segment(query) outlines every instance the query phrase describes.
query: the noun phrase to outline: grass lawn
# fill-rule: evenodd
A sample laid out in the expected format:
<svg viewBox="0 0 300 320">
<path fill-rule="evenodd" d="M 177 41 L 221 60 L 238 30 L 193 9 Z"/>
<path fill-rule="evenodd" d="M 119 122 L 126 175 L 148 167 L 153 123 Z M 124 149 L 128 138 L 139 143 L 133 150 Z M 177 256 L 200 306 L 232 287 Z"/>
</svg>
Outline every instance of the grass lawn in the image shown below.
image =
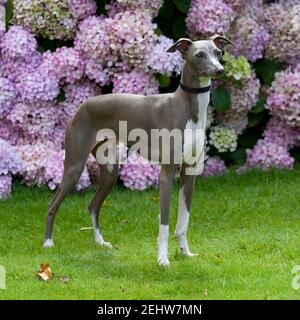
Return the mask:
<svg viewBox="0 0 300 320">
<path fill-rule="evenodd" d="M 232 172 L 222 177 L 198 178 L 195 191 L 189 233 L 191 251 L 199 253 L 197 257 L 189 258 L 182 256 L 174 238 L 170 238 L 169 252 L 171 267 L 164 269 L 156 265 L 156 241 L 158 230 L 158 190 L 132 191 L 117 185 L 102 210 L 102 228 L 105 238 L 119 248 L 113 249 L 98 247 L 94 243 L 92 230 L 79 231 L 81 227 L 91 226 L 86 207 L 95 190 L 89 190 L 69 196 L 62 205 L 54 227 L 55 248 L 43 249 L 42 244 L 46 209 L 52 193 L 46 188 L 28 188 L 15 183 L 12 197 L 0 202 L 0 264 L 5 267 L 7 275 L 6 290 L 0 290 L 0 299 L 300 299 L 300 292 L 291 288 L 292 275 L 291 270 L 294 265 L 300 265 L 300 167 L 292 171 L 252 171 L 240 176 Z M 55 277 L 49 282 L 40 281 L 36 275 L 40 263 L 50 263 Z M 172 195 L 171 220 L 171 236 L 175 229 L 179 182 L 176 181 Z M 65 284 L 59 281 L 62 275 L 68 276 L 71 280 Z"/>
</svg>

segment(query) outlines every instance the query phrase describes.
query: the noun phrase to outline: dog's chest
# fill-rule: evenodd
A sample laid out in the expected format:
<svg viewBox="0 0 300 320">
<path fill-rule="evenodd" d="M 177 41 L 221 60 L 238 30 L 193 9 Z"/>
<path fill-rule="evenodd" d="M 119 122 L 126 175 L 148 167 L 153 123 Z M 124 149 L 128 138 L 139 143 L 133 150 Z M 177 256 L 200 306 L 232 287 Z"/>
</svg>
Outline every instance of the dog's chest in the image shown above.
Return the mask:
<svg viewBox="0 0 300 320">
<path fill-rule="evenodd" d="M 206 121 L 207 113 L 207 109 L 209 102 L 210 94 L 209 93 L 199 94 L 197 98 L 198 108 L 198 118 L 197 123 L 191 119 L 187 121 L 184 132 L 183 155 L 183 161 L 186 163 L 191 164 L 199 159 L 200 156 L 204 149 L 205 141 Z"/>
</svg>

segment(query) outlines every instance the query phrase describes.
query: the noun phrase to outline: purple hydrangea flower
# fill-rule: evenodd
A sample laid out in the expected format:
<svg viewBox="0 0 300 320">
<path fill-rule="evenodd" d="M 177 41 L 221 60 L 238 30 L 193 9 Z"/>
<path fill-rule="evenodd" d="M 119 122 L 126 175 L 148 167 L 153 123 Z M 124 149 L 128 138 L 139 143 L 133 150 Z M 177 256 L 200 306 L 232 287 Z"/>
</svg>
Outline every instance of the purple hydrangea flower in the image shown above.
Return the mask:
<svg viewBox="0 0 300 320">
<path fill-rule="evenodd" d="M 45 179 L 50 189 L 53 190 L 57 188 L 61 181 L 63 176 L 64 160 L 65 154 L 64 150 L 60 150 L 60 151 L 53 150 L 49 155 L 48 159 L 47 160 L 45 171 Z M 78 182 L 75 187 L 77 191 L 86 188 L 90 185 L 90 181 L 86 167 L 85 167 L 83 172 Z"/>
<path fill-rule="evenodd" d="M 59 93 L 59 88 L 58 81 L 53 77 L 48 74 L 46 68 L 39 68 L 34 71 L 29 73 L 24 73 L 19 76 L 16 86 L 22 100 L 31 102 L 36 101 L 50 101 L 57 97 Z"/>
<path fill-rule="evenodd" d="M 228 32 L 231 22 L 235 19 L 236 14 L 233 9 L 222 1 L 224 0 L 212 0 L 208 1 L 204 0 L 192 0 L 187 16 L 186 21 L 187 28 L 190 36 L 198 40 L 206 37 L 213 34 L 223 34 Z"/>
<path fill-rule="evenodd" d="M 21 161 L 15 147 L 9 144 L 7 141 L 0 139 L 0 175 L 15 174 L 16 174 L 20 171 L 21 167 Z"/>
<path fill-rule="evenodd" d="M 0 175 L 0 199 L 2 199 L 6 198 L 11 194 L 12 184 L 12 179 L 11 175 Z"/>
<path fill-rule="evenodd" d="M 120 178 L 124 184 L 127 188 L 139 190 L 143 190 L 151 186 L 155 186 L 158 184 L 160 171 L 160 166 L 155 164 L 151 164 L 145 159 L 137 153 L 133 152 L 128 156 L 127 160 L 128 164 L 122 164 L 120 170 Z"/>
<path fill-rule="evenodd" d="M 263 133 L 264 140 L 267 142 L 274 143 L 278 145 L 282 146 L 288 149 L 290 149 L 299 145 L 300 139 L 300 128 L 298 127 L 291 127 L 287 125 L 285 121 L 282 120 L 275 116 L 273 116 L 269 121 L 264 132 Z"/>
<path fill-rule="evenodd" d="M 19 138 L 20 132 L 13 124 L 13 123 L 6 118 L 7 119 L 0 120 L 0 139 L 6 140 L 10 144 L 12 145 L 16 145 Z"/>
<path fill-rule="evenodd" d="M 168 38 L 165 36 L 161 35 L 150 53 L 147 58 L 147 65 L 156 72 L 170 76 L 171 76 L 173 72 L 178 75 L 180 74 L 181 70 L 182 62 L 182 58 L 179 52 L 171 53 L 166 52 L 169 47 L 173 44 L 173 40 Z"/>
<path fill-rule="evenodd" d="M 10 27 L 8 31 L 4 35 L 0 44 L 0 48 L 3 56 L 11 59 L 22 58 L 27 59 L 25 58 L 30 58 L 32 54 L 36 51 L 37 46 L 37 42 L 33 34 L 32 34 L 21 26 L 15 25 Z"/>
<path fill-rule="evenodd" d="M 48 75 L 58 80 L 61 84 L 68 83 L 73 83 L 78 80 L 82 78 L 84 70 L 84 62 L 82 58 L 78 52 L 74 48 L 60 47 L 62 48 L 57 48 L 55 52 L 46 51 L 43 55 L 43 61 L 41 67 L 47 70 Z"/>
<path fill-rule="evenodd" d="M 22 163 L 22 167 L 20 171 L 20 174 L 22 177 L 23 182 L 27 185 L 37 185 L 39 186 L 46 183 L 47 181 L 45 177 L 45 170 L 49 156 L 52 150 L 56 150 L 56 146 L 51 142 L 47 140 L 38 140 L 33 143 L 21 143 L 16 146 L 18 152 L 21 158 Z"/>
<path fill-rule="evenodd" d="M 113 80 L 114 87 L 113 88 L 113 92 L 127 93 L 131 93 L 147 95 L 158 93 L 159 88 L 158 83 L 155 78 L 155 77 L 150 74 L 136 69 L 128 73 L 122 73 L 116 74 Z"/>
<path fill-rule="evenodd" d="M 1 91 L 0 98 L 0 119 L 6 117 L 9 113 L 15 101 L 15 99 L 17 95 L 14 83 L 8 79 L 6 78 L 0 77 L 0 93 Z"/>
<path fill-rule="evenodd" d="M 145 12 L 148 14 L 152 16 L 150 17 L 155 17 L 158 13 L 158 11 L 163 2 L 162 0 L 155 0 L 151 1 L 147 0 L 138 0 L 140 1 L 132 0 L 118 0 L 116 1 L 106 5 L 106 7 L 105 7 L 108 12 L 109 16 L 114 16 L 118 13 L 126 11 L 134 11 L 132 12 L 141 11 Z"/>
<path fill-rule="evenodd" d="M 283 62 L 287 62 L 291 59 L 295 59 L 299 61 L 300 55 L 299 48 L 298 44 L 300 43 L 300 34 L 299 29 L 300 25 L 299 20 L 299 10 L 295 10 L 293 6 L 289 5 L 289 3 L 283 4 L 276 3 L 265 7 L 265 17 L 266 25 L 269 31 L 270 35 L 270 40 L 268 45 L 266 49 L 266 58 L 276 59 Z"/>
<path fill-rule="evenodd" d="M 268 92 L 269 96 L 268 95 L 266 106 L 271 112 L 271 113 L 287 123 L 291 127 L 300 126 L 300 74 L 297 69 L 293 72 L 287 68 L 287 70 L 277 73 L 273 82 Z"/>
<path fill-rule="evenodd" d="M 70 12 L 71 12 L 73 17 L 77 20 L 81 20 L 86 18 L 87 17 L 96 13 L 96 2 L 93 0 L 69 0 L 69 4 L 68 2 Z"/>
<path fill-rule="evenodd" d="M 253 149 L 247 152 L 247 156 L 246 167 L 259 167 L 265 170 L 272 167 L 279 168 L 292 168 L 294 163 L 294 158 L 291 157 L 287 149 L 284 147 L 272 142 L 264 140 L 259 140 Z"/>
<path fill-rule="evenodd" d="M 0 59 L 0 76 L 8 78 L 10 80 L 14 81 L 14 82 L 19 80 L 17 79 L 25 74 L 26 74 L 34 72 L 40 65 L 42 60 L 42 56 L 40 52 L 35 52 L 28 56 L 29 57 L 11 58 L 2 56 Z"/>
<path fill-rule="evenodd" d="M 204 166 L 204 170 L 202 174 L 204 176 L 212 176 L 226 173 L 228 170 L 223 160 L 219 157 L 210 157 L 205 161 Z"/>
<path fill-rule="evenodd" d="M 19 128 L 26 134 L 32 137 L 46 137 L 53 132 L 56 119 L 56 111 L 54 106 L 52 102 L 26 103 L 20 102 L 15 105 L 7 118 L 14 124 L 15 128 Z"/>
<path fill-rule="evenodd" d="M 250 2 L 246 0 L 224 0 L 225 3 L 234 10 L 240 13 L 245 7 L 247 2 Z"/>
<path fill-rule="evenodd" d="M 268 44 L 269 38 L 269 34 L 264 25 L 260 23 L 255 19 L 248 15 L 246 16 L 244 15 L 237 18 L 234 23 L 231 32 L 230 31 L 232 41 L 236 44 L 230 48 L 231 52 L 236 55 L 244 55 L 249 61 L 253 62 L 263 57 L 264 50 Z"/>
</svg>

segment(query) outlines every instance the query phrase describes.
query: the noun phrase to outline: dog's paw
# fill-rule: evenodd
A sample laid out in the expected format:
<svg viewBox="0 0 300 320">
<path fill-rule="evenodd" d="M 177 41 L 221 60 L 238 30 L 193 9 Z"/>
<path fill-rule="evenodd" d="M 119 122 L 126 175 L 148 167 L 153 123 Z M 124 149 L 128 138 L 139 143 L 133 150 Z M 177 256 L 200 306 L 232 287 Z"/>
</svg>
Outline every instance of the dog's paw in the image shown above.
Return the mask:
<svg viewBox="0 0 300 320">
<path fill-rule="evenodd" d="M 182 247 L 180 248 L 182 253 L 183 253 L 183 255 L 190 257 L 194 257 L 199 255 L 196 253 L 192 253 L 187 246 L 187 249 L 186 247 Z"/>
<path fill-rule="evenodd" d="M 44 249 L 45 248 L 49 248 L 54 247 L 54 243 L 52 239 L 46 239 L 43 244 Z"/>
<path fill-rule="evenodd" d="M 170 266 L 170 263 L 167 257 L 159 257 L 157 261 L 158 265 L 163 267 L 167 267 Z"/>
<path fill-rule="evenodd" d="M 96 239 L 96 244 L 100 246 L 108 247 L 109 248 L 113 248 L 113 245 L 109 242 L 103 240 L 99 240 L 97 241 Z"/>
<path fill-rule="evenodd" d="M 194 257 L 199 255 L 197 253 L 193 253 L 189 251 L 187 252 L 183 252 L 183 254 L 189 257 Z"/>
</svg>

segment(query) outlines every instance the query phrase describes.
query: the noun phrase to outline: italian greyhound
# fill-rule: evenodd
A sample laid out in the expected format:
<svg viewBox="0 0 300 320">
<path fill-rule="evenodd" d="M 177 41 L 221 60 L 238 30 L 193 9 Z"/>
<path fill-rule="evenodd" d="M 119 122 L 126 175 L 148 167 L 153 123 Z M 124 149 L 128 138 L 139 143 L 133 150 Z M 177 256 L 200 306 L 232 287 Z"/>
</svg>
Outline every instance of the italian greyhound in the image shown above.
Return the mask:
<svg viewBox="0 0 300 320">
<path fill-rule="evenodd" d="M 54 219 L 60 205 L 66 195 L 72 191 L 82 173 L 86 160 L 96 144 L 96 136 L 99 129 L 108 128 L 117 133 L 119 121 L 126 121 L 129 129 L 141 128 L 150 134 L 151 129 L 178 129 L 182 132 L 188 128 L 193 130 L 203 129 L 204 133 L 199 137 L 190 141 L 184 141 L 180 147 L 183 153 L 186 146 L 193 147 L 196 143 L 204 146 L 207 108 L 210 100 L 210 78 L 222 75 L 225 71 L 220 61 L 224 47 L 228 44 L 232 44 L 231 40 L 219 35 L 215 35 L 207 40 L 195 41 L 185 38 L 181 38 L 169 48 L 167 52 L 179 51 L 183 59 L 183 65 L 180 85 L 174 93 L 160 94 L 145 96 L 132 94 L 118 93 L 102 95 L 88 98 L 79 108 L 67 127 L 65 135 L 65 157 L 63 178 L 53 198 L 49 204 L 44 243 L 44 247 L 53 247 L 52 235 Z M 195 178 L 195 174 L 187 174 L 187 169 L 197 166 L 203 171 L 204 149 L 199 158 L 192 165 L 183 159 L 180 165 L 171 159 L 169 164 L 162 163 L 160 177 L 160 223 L 158 239 L 158 264 L 162 266 L 168 266 L 169 210 L 172 184 L 175 173 L 180 169 L 180 187 L 178 217 L 175 235 L 179 243 L 182 253 L 188 256 L 195 256 L 188 247 L 187 234 Z M 100 231 L 98 219 L 101 206 L 111 190 L 118 177 L 118 163 L 106 165 L 100 164 L 101 171 L 97 190 L 88 207 L 92 220 L 96 244 L 111 247 L 110 243 L 105 241 Z"/>
</svg>

